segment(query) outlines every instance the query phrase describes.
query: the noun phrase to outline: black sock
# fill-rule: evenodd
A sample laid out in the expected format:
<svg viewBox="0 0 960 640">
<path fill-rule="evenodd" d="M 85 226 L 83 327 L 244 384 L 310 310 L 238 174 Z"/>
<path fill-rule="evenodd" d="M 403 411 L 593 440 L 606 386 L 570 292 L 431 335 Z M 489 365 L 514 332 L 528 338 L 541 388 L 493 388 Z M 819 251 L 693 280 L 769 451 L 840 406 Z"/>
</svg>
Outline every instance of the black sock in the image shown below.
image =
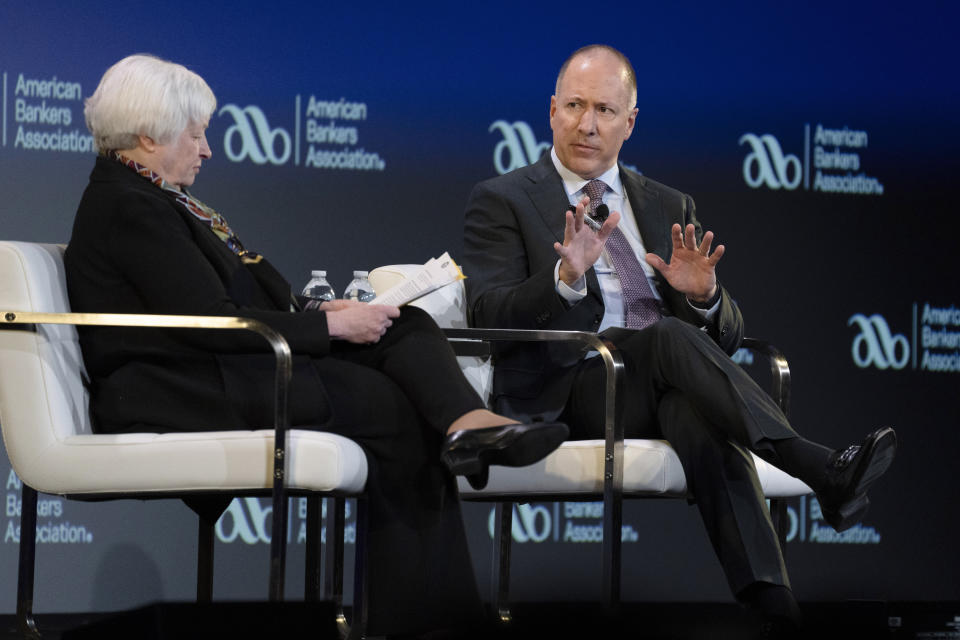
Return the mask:
<svg viewBox="0 0 960 640">
<path fill-rule="evenodd" d="M 787 586 L 763 582 L 755 582 L 746 588 L 738 594 L 738 599 L 756 609 L 767 617 L 779 617 L 790 621 L 795 624 L 798 628 L 802 626 L 802 615 L 798 604 L 791 590 Z"/>
<path fill-rule="evenodd" d="M 805 482 L 815 491 L 819 491 L 822 487 L 826 478 L 826 470 L 830 455 L 834 452 L 831 449 L 798 436 L 794 438 L 772 441 L 772 445 L 780 462 L 779 466 L 785 471 Z"/>
</svg>

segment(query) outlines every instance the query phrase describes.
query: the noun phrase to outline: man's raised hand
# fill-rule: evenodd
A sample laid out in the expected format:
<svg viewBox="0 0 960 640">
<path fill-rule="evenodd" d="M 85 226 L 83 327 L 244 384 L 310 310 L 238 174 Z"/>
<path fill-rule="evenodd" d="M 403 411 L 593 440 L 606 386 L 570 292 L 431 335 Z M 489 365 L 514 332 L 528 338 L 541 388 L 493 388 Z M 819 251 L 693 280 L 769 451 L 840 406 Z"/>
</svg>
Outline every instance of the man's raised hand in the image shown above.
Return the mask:
<svg viewBox="0 0 960 640">
<path fill-rule="evenodd" d="M 567 211 L 563 243 L 554 243 L 554 249 L 561 258 L 559 277 L 568 287 L 577 282 L 596 261 L 602 252 L 605 242 L 620 220 L 620 212 L 612 212 L 604 222 L 599 231 L 595 232 L 584 222 L 586 208 L 589 204 L 589 198 L 585 197 L 578 203 L 574 212 Z"/>
<path fill-rule="evenodd" d="M 673 288 L 685 294 L 693 302 L 704 302 L 711 299 L 716 292 L 717 283 L 715 269 L 725 250 L 724 245 L 718 245 L 711 254 L 711 248 L 714 236 L 713 232 L 707 231 L 704 235 L 701 243 L 697 246 L 694 226 L 689 223 L 684 231 L 680 224 L 674 224 L 671 230 L 673 250 L 669 264 L 656 254 L 648 253 L 646 259 L 649 264 L 662 274 Z"/>
</svg>

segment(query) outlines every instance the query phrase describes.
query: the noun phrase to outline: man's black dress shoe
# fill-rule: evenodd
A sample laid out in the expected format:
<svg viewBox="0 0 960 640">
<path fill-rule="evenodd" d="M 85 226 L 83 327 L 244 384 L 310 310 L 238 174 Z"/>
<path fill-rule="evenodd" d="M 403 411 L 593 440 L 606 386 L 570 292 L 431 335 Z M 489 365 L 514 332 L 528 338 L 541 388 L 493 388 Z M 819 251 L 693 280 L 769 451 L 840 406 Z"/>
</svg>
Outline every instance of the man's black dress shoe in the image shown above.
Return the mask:
<svg viewBox="0 0 960 640">
<path fill-rule="evenodd" d="M 866 512 L 869 502 L 866 491 L 889 467 L 895 455 L 897 443 L 895 432 L 890 428 L 881 428 L 868 435 L 860 445 L 853 445 L 831 454 L 827 470 L 827 479 L 824 487 L 817 494 L 824 519 L 838 532 L 844 531 L 860 521 Z"/>
<path fill-rule="evenodd" d="M 440 457 L 452 474 L 466 476 L 471 485 L 478 491 L 487 485 L 488 467 L 493 464 L 518 467 L 535 463 L 556 449 L 569 435 L 568 426 L 562 423 L 537 422 L 457 431 L 445 437 Z"/>
</svg>

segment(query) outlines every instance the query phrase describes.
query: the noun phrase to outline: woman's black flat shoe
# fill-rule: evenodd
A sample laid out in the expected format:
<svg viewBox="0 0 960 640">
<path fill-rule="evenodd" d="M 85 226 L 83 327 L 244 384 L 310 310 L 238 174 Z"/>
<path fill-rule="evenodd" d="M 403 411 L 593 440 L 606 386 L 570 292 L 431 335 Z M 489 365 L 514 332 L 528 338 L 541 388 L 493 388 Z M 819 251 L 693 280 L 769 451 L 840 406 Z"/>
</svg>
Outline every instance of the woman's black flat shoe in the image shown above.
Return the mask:
<svg viewBox="0 0 960 640">
<path fill-rule="evenodd" d="M 489 465 L 497 465 L 519 467 L 535 463 L 556 449 L 569 435 L 568 426 L 562 423 L 537 422 L 458 431 L 446 436 L 441 451 L 441 459 L 453 475 L 465 475 L 471 485 L 478 490 L 482 489 L 487 483 Z"/>
</svg>

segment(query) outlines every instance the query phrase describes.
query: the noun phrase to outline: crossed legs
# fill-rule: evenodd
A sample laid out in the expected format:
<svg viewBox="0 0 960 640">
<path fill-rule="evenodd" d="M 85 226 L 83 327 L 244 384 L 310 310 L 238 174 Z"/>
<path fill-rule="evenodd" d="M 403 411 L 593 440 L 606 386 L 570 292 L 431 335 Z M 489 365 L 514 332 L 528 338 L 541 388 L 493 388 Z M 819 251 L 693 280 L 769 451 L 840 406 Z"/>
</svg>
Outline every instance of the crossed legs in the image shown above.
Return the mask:
<svg viewBox="0 0 960 640">
<path fill-rule="evenodd" d="M 671 443 L 681 460 L 689 487 L 734 595 L 759 582 L 790 587 L 782 554 L 749 451 L 754 450 L 772 458 L 775 442 L 798 438 L 773 400 L 701 330 L 673 318 L 666 318 L 654 325 L 616 340 L 624 356 L 627 392 L 622 403 L 626 437 L 665 438 Z M 602 437 L 603 372 L 599 359 L 591 358 L 581 363 L 567 407 L 561 417 L 576 429 L 573 437 L 582 439 Z"/>
<path fill-rule="evenodd" d="M 672 444 L 684 468 L 688 486 L 698 508 L 715 552 L 723 568 L 732 592 L 737 595 L 756 581 L 789 586 L 781 548 L 767 508 L 751 455 L 743 446 L 730 442 L 705 420 L 680 391 L 670 391 L 663 396 L 659 406 L 658 417 L 664 437 Z"/>
</svg>

